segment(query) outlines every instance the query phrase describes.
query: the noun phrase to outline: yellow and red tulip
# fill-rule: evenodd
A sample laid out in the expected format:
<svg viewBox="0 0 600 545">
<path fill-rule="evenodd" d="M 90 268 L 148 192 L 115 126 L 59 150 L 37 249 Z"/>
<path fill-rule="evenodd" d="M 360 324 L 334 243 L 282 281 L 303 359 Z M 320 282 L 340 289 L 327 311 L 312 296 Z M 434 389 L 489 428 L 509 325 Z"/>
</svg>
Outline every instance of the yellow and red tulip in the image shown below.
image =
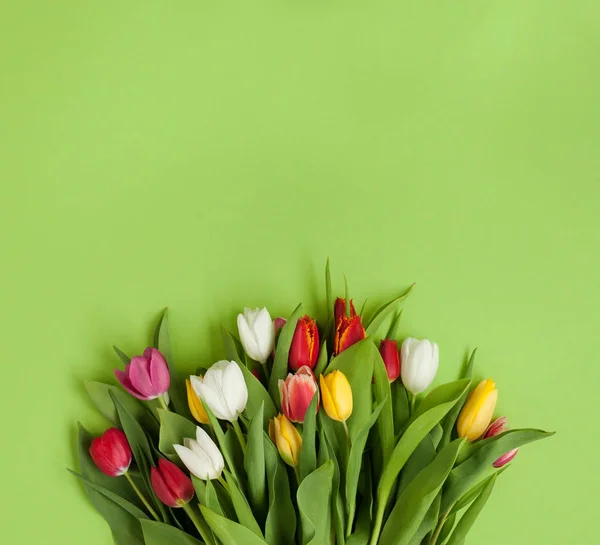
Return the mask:
<svg viewBox="0 0 600 545">
<path fill-rule="evenodd" d="M 288 362 L 291 369 L 295 371 L 299 370 L 302 366 L 307 366 L 312 369 L 316 364 L 319 353 L 319 334 L 316 321 L 306 315 L 299 319 L 296 326 L 290 349 Z"/>
<path fill-rule="evenodd" d="M 459 436 L 472 442 L 482 436 L 488 427 L 492 418 L 496 405 L 498 394 L 495 384 L 491 379 L 487 379 L 480 382 L 473 392 L 471 392 L 460 414 L 457 424 L 457 429 Z"/>
<path fill-rule="evenodd" d="M 295 375 L 289 373 L 285 380 L 279 380 L 278 384 L 280 393 L 281 403 L 281 410 L 286 417 L 293 422 L 304 422 L 306 412 L 314 396 L 319 395 L 317 383 L 314 375 L 309 366 L 302 366 Z M 317 412 L 318 410 L 318 398 L 317 400 Z"/>
<path fill-rule="evenodd" d="M 356 343 L 364 339 L 366 335 L 362 325 L 360 316 L 347 316 L 343 315 L 337 325 L 334 340 L 334 352 L 336 356 Z"/>
<path fill-rule="evenodd" d="M 337 326 L 342 316 L 346 315 L 346 298 L 336 298 L 334 306 L 334 315 L 335 325 Z M 350 301 L 349 308 L 350 312 L 349 313 L 350 316 L 356 316 L 356 312 L 354 306 L 352 298 Z"/>
</svg>

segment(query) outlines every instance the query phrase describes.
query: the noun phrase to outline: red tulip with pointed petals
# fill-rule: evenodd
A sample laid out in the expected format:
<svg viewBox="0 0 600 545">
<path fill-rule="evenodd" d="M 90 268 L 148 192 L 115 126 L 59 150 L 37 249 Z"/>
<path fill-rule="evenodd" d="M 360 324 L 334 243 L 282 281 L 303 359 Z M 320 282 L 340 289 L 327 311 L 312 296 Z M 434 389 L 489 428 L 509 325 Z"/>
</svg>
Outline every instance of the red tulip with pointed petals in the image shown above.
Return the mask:
<svg viewBox="0 0 600 545">
<path fill-rule="evenodd" d="M 292 341 L 289 356 L 289 365 L 292 370 L 296 371 L 306 365 L 312 369 L 316 364 L 319 352 L 319 334 L 316 321 L 306 315 L 298 320 Z"/>
<path fill-rule="evenodd" d="M 387 339 L 382 339 L 379 350 L 385 365 L 389 381 L 390 382 L 394 382 L 399 377 L 401 368 L 399 351 L 395 340 Z"/>
<path fill-rule="evenodd" d="M 336 356 L 354 344 L 365 338 L 366 334 L 361 322 L 361 316 L 347 316 L 343 315 L 340 320 L 336 328 L 334 340 L 334 352 Z"/>
<path fill-rule="evenodd" d="M 334 316 L 336 327 L 340 320 L 342 316 L 346 314 L 346 298 L 336 298 L 334 309 Z M 352 298 L 350 301 L 350 317 L 356 316 L 356 312 L 354 306 Z"/>
</svg>

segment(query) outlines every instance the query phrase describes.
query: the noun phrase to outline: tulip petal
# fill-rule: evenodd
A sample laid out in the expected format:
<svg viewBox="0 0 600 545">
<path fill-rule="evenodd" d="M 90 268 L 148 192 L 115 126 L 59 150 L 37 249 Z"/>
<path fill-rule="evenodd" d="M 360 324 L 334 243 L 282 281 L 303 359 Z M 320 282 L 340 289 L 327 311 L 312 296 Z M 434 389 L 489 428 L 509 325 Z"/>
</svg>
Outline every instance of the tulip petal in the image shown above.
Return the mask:
<svg viewBox="0 0 600 545">
<path fill-rule="evenodd" d="M 178 466 L 168 460 L 161 458 L 158 462 L 158 466 L 165 483 L 173 493 L 176 499 L 180 501 L 189 502 L 193 497 L 195 493 L 192 481 L 182 471 Z"/>
<path fill-rule="evenodd" d="M 173 508 L 178 507 L 177 497 L 169 487 L 159 469 L 155 467 L 151 467 L 151 482 L 153 490 L 162 503 Z"/>
<path fill-rule="evenodd" d="M 231 421 L 233 417 L 224 401 L 219 387 L 218 391 L 216 391 L 208 385 L 206 384 L 204 380 L 197 377 L 191 376 L 190 379 L 194 390 L 206 408 L 207 406 L 217 419 Z"/>
<path fill-rule="evenodd" d="M 211 480 L 212 469 L 208 463 L 200 458 L 189 448 L 174 443 L 174 448 L 182 462 L 190 472 L 198 478 L 204 480 Z"/>
<path fill-rule="evenodd" d="M 126 371 L 115 369 L 114 372 L 117 379 L 121 385 L 128 393 L 141 400 L 147 400 L 151 399 L 150 397 L 140 394 L 133 386 Z"/>
<path fill-rule="evenodd" d="M 129 370 L 129 378 L 135 389 L 143 395 L 151 399 L 157 398 L 159 394 L 155 389 L 150 376 L 150 361 L 146 358 L 142 356 L 137 356 L 132 358 Z"/>
<path fill-rule="evenodd" d="M 244 315 L 239 314 L 237 320 L 239 336 L 245 352 L 255 361 L 260 361 L 261 357 L 258 342 Z"/>
<path fill-rule="evenodd" d="M 254 332 L 261 358 L 260 362 L 265 363 L 273 350 L 274 346 L 275 335 L 270 314 L 266 308 L 263 308 L 259 313 L 252 328 Z"/>
<path fill-rule="evenodd" d="M 150 377 L 155 391 L 161 394 L 167 392 L 170 386 L 170 375 L 167 363 L 163 355 L 156 349 L 151 348 L 147 348 L 143 355 L 149 354 L 150 367 Z"/>
<path fill-rule="evenodd" d="M 243 374 L 239 366 L 236 362 L 230 361 L 225 368 L 223 374 L 221 387 L 224 395 L 223 396 L 230 412 L 237 418 L 245 409 L 248 401 L 248 391 Z"/>
<path fill-rule="evenodd" d="M 288 389 L 289 403 L 289 408 L 290 416 L 288 417 L 291 421 L 300 423 L 304 422 L 306 412 L 317 390 L 314 380 L 305 375 L 296 375 L 291 381 Z"/>
<path fill-rule="evenodd" d="M 224 467 L 224 459 L 219 449 L 210 436 L 201 427 L 197 426 L 196 431 L 196 437 L 197 443 L 209 457 L 215 470 L 220 474 Z"/>
</svg>

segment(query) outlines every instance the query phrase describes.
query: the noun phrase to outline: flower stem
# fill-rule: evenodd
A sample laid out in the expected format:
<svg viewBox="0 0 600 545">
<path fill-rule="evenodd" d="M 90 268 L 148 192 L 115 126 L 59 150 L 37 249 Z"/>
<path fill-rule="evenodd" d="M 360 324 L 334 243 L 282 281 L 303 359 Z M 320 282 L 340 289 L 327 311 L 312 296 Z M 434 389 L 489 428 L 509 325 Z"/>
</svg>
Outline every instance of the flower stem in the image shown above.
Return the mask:
<svg viewBox="0 0 600 545">
<path fill-rule="evenodd" d="M 165 403 L 163 395 L 161 395 L 157 397 L 161 406 L 165 411 L 169 411 L 168 405 Z"/>
<path fill-rule="evenodd" d="M 222 474 L 217 478 L 218 482 L 222 485 L 226 492 L 229 493 L 229 487 Z"/>
<path fill-rule="evenodd" d="M 208 545 L 213 545 L 214 541 L 210 534 L 210 530 L 206 527 L 190 505 L 186 504 L 182 506 L 184 510 L 191 520 L 198 531 L 204 542 Z"/>
<path fill-rule="evenodd" d="M 157 521 L 161 521 L 161 520 L 155 511 L 151 506 L 145 497 L 135 483 L 129 474 L 130 473 L 125 473 L 124 475 L 142 502 L 151 514 Z"/>
<path fill-rule="evenodd" d="M 347 439 L 349 448 L 351 448 L 352 445 L 349 430 L 346 421 L 344 421 L 342 422 Z"/>
<path fill-rule="evenodd" d="M 410 412 L 411 416 L 413 415 L 415 411 L 416 401 L 417 396 L 415 394 L 411 394 L 410 405 Z"/>
<path fill-rule="evenodd" d="M 454 504 L 452 504 L 445 513 L 443 513 L 438 522 L 438 523 L 429 543 L 429 545 L 435 545 L 444 525 L 445 522 Z"/>
<path fill-rule="evenodd" d="M 246 441 L 241 430 L 238 419 L 237 419 L 232 422 L 232 424 L 235 432 L 241 445 L 244 456 L 245 456 L 246 452 Z"/>
</svg>

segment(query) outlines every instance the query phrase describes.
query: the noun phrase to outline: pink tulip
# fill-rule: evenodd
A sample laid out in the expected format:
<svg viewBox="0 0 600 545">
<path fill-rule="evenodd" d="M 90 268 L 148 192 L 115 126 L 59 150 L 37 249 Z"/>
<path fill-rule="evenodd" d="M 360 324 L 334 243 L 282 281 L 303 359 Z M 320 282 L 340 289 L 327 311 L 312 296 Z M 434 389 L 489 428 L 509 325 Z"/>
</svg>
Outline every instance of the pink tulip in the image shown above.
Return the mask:
<svg viewBox="0 0 600 545">
<path fill-rule="evenodd" d="M 115 374 L 118 380 L 125 390 L 138 399 L 149 400 L 157 398 L 167 392 L 170 386 L 170 379 L 169 370 L 164 357 L 157 349 L 149 347 L 144 351 L 143 356 L 137 356 L 132 358 L 130 363 L 126 365 L 125 371 L 115 370 Z"/>
<path fill-rule="evenodd" d="M 495 420 L 488 428 L 483 437 L 485 439 L 498 435 L 510 429 L 507 424 L 507 418 L 503 416 Z M 493 464 L 493 467 L 500 468 L 512 461 L 518 452 L 518 449 L 514 449 L 499 457 Z"/>
<path fill-rule="evenodd" d="M 125 474 L 128 470 L 132 460 L 132 453 L 127 439 L 124 432 L 117 428 L 110 428 L 101 436 L 94 439 L 91 444 L 89 451 L 92 458 L 97 467 L 104 473 L 109 476 L 114 477 Z"/>
<path fill-rule="evenodd" d="M 281 400 L 281 409 L 284 415 L 291 421 L 300 423 L 304 422 L 306 412 L 314 396 L 319 395 L 317 383 L 314 375 L 309 366 L 302 366 L 295 375 L 289 374 L 285 381 L 279 380 L 279 388 Z M 317 412 L 318 408 L 319 399 L 317 400 Z"/>
</svg>

